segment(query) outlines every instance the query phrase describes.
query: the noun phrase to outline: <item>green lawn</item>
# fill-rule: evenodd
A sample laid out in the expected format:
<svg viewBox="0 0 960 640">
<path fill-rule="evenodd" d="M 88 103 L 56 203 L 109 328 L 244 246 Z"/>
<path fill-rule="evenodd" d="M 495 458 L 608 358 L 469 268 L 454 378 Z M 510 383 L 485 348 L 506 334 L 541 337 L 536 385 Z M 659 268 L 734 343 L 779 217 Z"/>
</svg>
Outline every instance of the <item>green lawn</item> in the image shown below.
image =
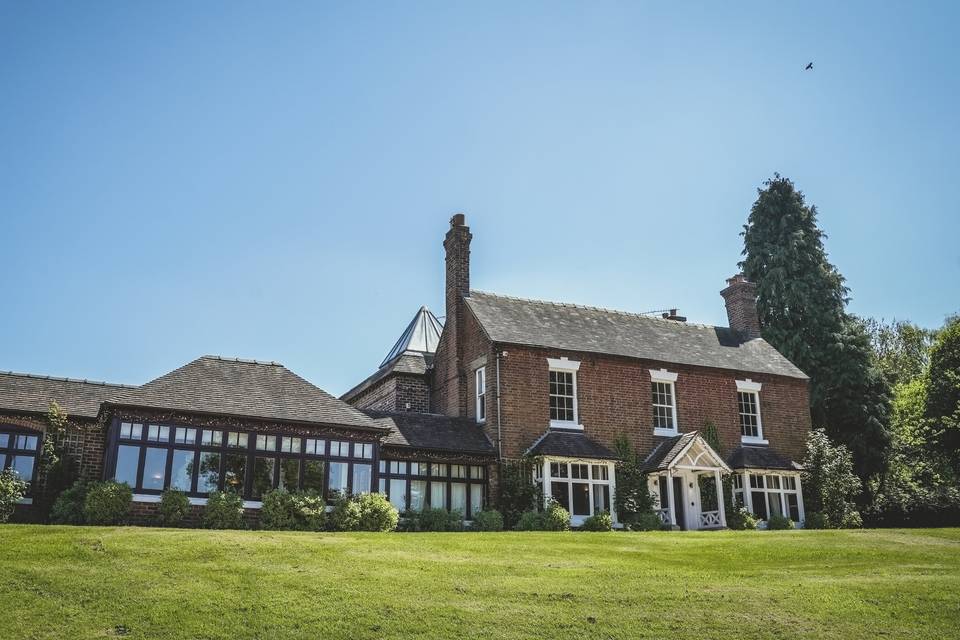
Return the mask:
<svg viewBox="0 0 960 640">
<path fill-rule="evenodd" d="M 960 638 L 960 529 L 912 530 L 675 533 L 329 534 L 171 530 L 139 528 L 85 528 L 0 525 L 0 638 L 90 638 L 123 635 L 134 638 L 362 638 L 407 637 L 466 638 L 592 637 L 708 638 L 811 637 L 854 638 Z"/>
</svg>

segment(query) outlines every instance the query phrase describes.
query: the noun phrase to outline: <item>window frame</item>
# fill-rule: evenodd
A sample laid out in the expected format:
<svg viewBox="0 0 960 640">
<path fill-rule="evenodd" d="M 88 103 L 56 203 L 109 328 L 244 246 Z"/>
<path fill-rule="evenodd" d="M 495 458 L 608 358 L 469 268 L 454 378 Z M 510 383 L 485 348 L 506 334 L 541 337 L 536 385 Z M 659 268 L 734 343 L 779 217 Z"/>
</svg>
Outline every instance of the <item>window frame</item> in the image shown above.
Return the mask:
<svg viewBox="0 0 960 640">
<path fill-rule="evenodd" d="M 485 366 L 480 366 L 475 371 L 475 419 L 478 424 L 482 424 L 486 422 L 486 383 Z"/>
<path fill-rule="evenodd" d="M 578 526 L 583 520 L 598 513 L 595 487 L 607 487 L 606 495 L 607 509 L 616 524 L 617 520 L 614 504 L 616 487 L 615 474 L 615 465 L 609 460 L 577 459 L 561 457 L 552 457 L 544 456 L 539 463 L 534 466 L 534 482 L 541 485 L 545 504 L 553 499 L 553 484 L 565 484 L 567 492 L 567 509 L 571 515 L 572 522 Z M 573 514 L 574 484 L 587 486 L 588 514 Z M 587 477 L 574 477 L 574 466 L 587 466 Z M 596 477 L 598 468 L 606 471 L 598 475 L 606 475 L 606 478 Z M 554 465 L 556 465 L 558 475 L 554 475 Z"/>
<path fill-rule="evenodd" d="M 736 400 L 737 404 L 738 425 L 741 432 L 741 442 L 745 444 L 756 444 L 765 445 L 770 444 L 768 440 L 764 438 L 762 419 L 761 399 L 760 395 L 762 384 L 748 378 L 745 380 L 736 380 L 737 390 Z M 740 394 L 745 394 L 752 395 L 756 410 L 756 420 L 757 436 L 745 435 L 743 417 L 750 414 L 744 414 L 741 410 Z"/>
<path fill-rule="evenodd" d="M 33 461 L 30 478 L 25 478 L 21 476 L 21 480 L 28 483 L 28 487 L 23 499 L 32 500 L 32 491 L 39 473 L 40 452 L 45 434 L 43 432 L 4 423 L 0 423 L 0 432 L 8 436 L 7 445 L 0 448 L 0 470 L 12 468 L 13 457 L 32 457 Z M 16 448 L 15 444 L 18 436 L 35 437 L 36 443 L 33 449 Z"/>
<path fill-rule="evenodd" d="M 678 435 L 679 431 L 677 403 L 676 384 L 678 373 L 674 372 L 670 372 L 665 369 L 655 370 L 650 368 L 651 416 L 653 424 L 653 432 L 654 436 L 672 437 Z M 666 405 L 658 404 L 654 402 L 654 387 L 659 384 L 664 384 L 669 385 L 671 402 L 671 417 L 673 428 L 669 429 L 656 426 L 656 407 L 665 407 Z"/>
<path fill-rule="evenodd" d="M 734 472 L 733 477 L 732 489 L 734 504 L 746 507 L 751 513 L 760 518 L 754 499 L 756 495 L 763 495 L 763 511 L 767 516 L 760 520 L 767 521 L 770 516 L 769 501 L 771 496 L 776 496 L 780 504 L 780 513 L 789 517 L 798 523 L 803 522 L 805 516 L 802 498 L 802 488 L 799 473 L 793 473 L 782 470 L 756 470 L 752 472 Z M 790 511 L 789 499 L 791 495 L 796 497 L 797 513 L 798 518 L 794 518 Z M 769 486 L 773 483 L 767 480 L 772 478 L 776 478 L 777 487 Z M 757 479 L 758 486 L 753 486 L 753 479 Z M 793 487 L 788 489 L 788 483 L 792 483 Z"/>
<path fill-rule="evenodd" d="M 549 386 L 549 374 L 554 372 L 561 373 L 567 373 L 571 375 L 572 389 L 572 402 L 573 420 L 557 420 L 550 417 L 548 426 L 552 429 L 563 429 L 583 431 L 584 427 L 580 419 L 578 396 L 578 373 L 581 362 L 570 360 L 566 357 L 560 358 L 547 358 L 548 368 L 547 384 L 548 398 L 548 417 L 550 406 L 549 399 L 555 395 L 550 393 Z M 561 396 L 556 397 L 570 397 L 565 395 Z"/>
<path fill-rule="evenodd" d="M 452 501 L 453 485 L 461 484 L 465 485 L 464 521 L 471 522 L 472 514 L 483 509 L 488 503 L 487 491 L 488 481 L 486 465 L 462 462 L 431 462 L 384 457 L 379 460 L 378 491 L 394 503 L 392 483 L 403 484 L 403 509 L 398 509 L 402 515 L 410 510 L 412 502 L 412 482 L 423 482 L 422 508 L 442 508 L 448 511 L 452 510 Z M 443 505 L 433 504 L 434 485 L 443 486 Z M 474 485 L 481 486 L 481 504 L 475 509 L 473 490 Z M 454 475 L 454 467 L 463 466 L 464 476 Z M 413 473 L 414 468 L 422 473 Z"/>
</svg>

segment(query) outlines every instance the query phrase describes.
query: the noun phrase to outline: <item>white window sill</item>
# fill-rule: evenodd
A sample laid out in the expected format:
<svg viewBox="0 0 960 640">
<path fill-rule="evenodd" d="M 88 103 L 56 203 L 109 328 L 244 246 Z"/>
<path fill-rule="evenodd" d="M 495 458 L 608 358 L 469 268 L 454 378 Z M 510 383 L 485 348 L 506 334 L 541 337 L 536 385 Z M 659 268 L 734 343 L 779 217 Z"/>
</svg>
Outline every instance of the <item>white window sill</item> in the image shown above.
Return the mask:
<svg viewBox="0 0 960 640">
<path fill-rule="evenodd" d="M 653 433 L 654 436 L 665 437 L 671 437 L 679 435 L 678 431 L 675 429 L 658 428 L 654 428 Z"/>
<path fill-rule="evenodd" d="M 551 429 L 559 429 L 572 430 L 583 431 L 585 426 L 574 421 L 567 421 L 551 420 L 549 425 Z"/>
<path fill-rule="evenodd" d="M 476 420 L 476 424 L 482 425 L 486 424 L 486 419 L 479 419 L 481 420 Z"/>
<path fill-rule="evenodd" d="M 769 441 L 765 439 L 756 437 L 741 436 L 741 443 L 744 444 L 769 445 Z"/>
</svg>

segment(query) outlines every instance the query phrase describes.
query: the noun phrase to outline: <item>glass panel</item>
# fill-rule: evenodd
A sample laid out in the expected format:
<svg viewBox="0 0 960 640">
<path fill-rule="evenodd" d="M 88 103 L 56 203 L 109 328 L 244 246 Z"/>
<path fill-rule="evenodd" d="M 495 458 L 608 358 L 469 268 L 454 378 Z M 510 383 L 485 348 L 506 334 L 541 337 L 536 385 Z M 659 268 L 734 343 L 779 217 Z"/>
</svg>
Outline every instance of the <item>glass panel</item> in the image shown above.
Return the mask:
<svg viewBox="0 0 960 640">
<path fill-rule="evenodd" d="M 203 430 L 202 435 L 202 444 L 209 446 L 218 446 L 222 445 L 223 437 L 222 439 L 223 432 L 214 430 Z"/>
<path fill-rule="evenodd" d="M 450 468 L 451 473 L 451 477 L 456 478 L 466 478 L 466 465 L 451 465 Z"/>
<path fill-rule="evenodd" d="M 447 509 L 446 494 L 446 482 L 431 482 L 430 487 L 431 494 L 430 501 L 431 508 L 440 508 Z"/>
<path fill-rule="evenodd" d="M 570 464 L 571 473 L 571 477 L 577 479 L 589 479 L 589 466 L 585 464 Z"/>
<path fill-rule="evenodd" d="M 754 515 L 755 515 L 762 520 L 766 520 L 768 516 L 767 513 L 767 507 L 765 494 L 762 492 L 751 492 L 751 498 L 753 505 Z"/>
<path fill-rule="evenodd" d="M 247 459 L 246 455 L 238 454 L 229 454 L 225 456 L 224 490 L 231 490 L 242 494 L 244 490 L 245 471 L 245 467 Z"/>
<path fill-rule="evenodd" d="M 166 471 L 167 449 L 147 447 L 145 456 L 142 488 L 149 490 L 163 490 L 166 476 Z"/>
<path fill-rule="evenodd" d="M 301 448 L 301 439 L 297 437 L 282 437 L 281 444 L 281 451 L 299 453 Z"/>
<path fill-rule="evenodd" d="M 441 464 L 433 463 L 431 466 L 431 475 L 435 477 L 446 477 L 448 472 L 447 471 L 447 464 Z"/>
<path fill-rule="evenodd" d="M 257 450 L 276 451 L 276 436 L 257 435 L 256 442 L 256 446 Z"/>
<path fill-rule="evenodd" d="M 330 443 L 330 456 L 349 457 L 349 446 L 350 446 L 348 442 L 332 441 Z"/>
<path fill-rule="evenodd" d="M 569 484 L 566 482 L 551 482 L 551 495 L 552 499 L 569 511 Z"/>
<path fill-rule="evenodd" d="M 422 511 L 425 503 L 426 491 L 426 481 L 422 480 L 412 480 L 410 484 L 410 511 Z"/>
<path fill-rule="evenodd" d="M 769 510 L 768 512 L 770 516 L 774 515 L 778 516 L 782 515 L 782 510 L 780 497 L 781 493 L 769 493 L 767 494 Z"/>
<path fill-rule="evenodd" d="M 200 453 L 200 463 L 198 477 L 197 489 L 198 493 L 209 493 L 218 490 L 219 486 L 221 457 L 220 453 L 206 452 Z"/>
<path fill-rule="evenodd" d="M 398 461 L 390 461 L 389 466 L 391 474 L 399 474 L 401 475 L 406 474 L 406 462 Z"/>
<path fill-rule="evenodd" d="M 794 522 L 798 522 L 800 519 L 797 494 L 785 494 L 788 508 L 789 516 Z"/>
<path fill-rule="evenodd" d="M 469 516 L 472 520 L 473 515 L 481 511 L 483 506 L 483 485 L 479 484 L 470 484 L 470 512 Z"/>
<path fill-rule="evenodd" d="M 763 488 L 762 480 L 762 476 L 750 475 L 750 488 Z"/>
<path fill-rule="evenodd" d="M 466 485 L 463 483 L 451 483 L 451 511 L 458 511 L 462 514 L 466 514 Z"/>
<path fill-rule="evenodd" d="M 179 490 L 185 492 L 190 492 L 192 488 L 192 480 L 194 468 L 194 451 L 174 450 L 172 464 L 170 488 Z"/>
<path fill-rule="evenodd" d="M 27 435 L 18 435 L 15 440 L 15 444 L 14 448 L 22 450 L 36 450 L 38 442 L 37 436 Z"/>
<path fill-rule="evenodd" d="M 608 480 L 608 467 L 604 465 L 592 465 L 592 476 L 594 480 Z"/>
<path fill-rule="evenodd" d="M 553 478 L 568 478 L 568 463 L 550 463 L 550 476 Z"/>
<path fill-rule="evenodd" d="M 549 371 L 549 378 L 550 396 L 549 400 L 551 420 L 564 421 L 574 421 L 575 417 L 573 409 L 573 372 Z"/>
<path fill-rule="evenodd" d="M 306 444 L 305 453 L 312 455 L 325 455 L 325 440 L 317 439 L 306 439 Z"/>
<path fill-rule="evenodd" d="M 373 455 L 373 445 L 368 443 L 355 445 L 355 456 L 359 458 L 368 459 L 372 459 Z"/>
<path fill-rule="evenodd" d="M 300 462 L 296 459 L 283 458 L 280 462 L 279 487 L 291 492 L 297 490 L 299 486 L 299 470 Z"/>
<path fill-rule="evenodd" d="M 667 477 L 663 476 L 658 476 L 659 486 L 660 508 L 665 509 L 669 508 L 668 498 L 669 498 Z"/>
<path fill-rule="evenodd" d="M 594 502 L 594 513 L 598 513 L 602 511 L 610 512 L 609 487 L 608 485 L 593 484 Z"/>
<path fill-rule="evenodd" d="M 133 423 L 131 426 L 131 430 L 130 435 L 131 439 L 139 440 L 142 439 L 143 433 L 143 425 L 140 423 Z"/>
<path fill-rule="evenodd" d="M 427 463 L 411 462 L 410 465 L 410 475 L 414 475 L 419 476 L 427 475 Z"/>
<path fill-rule="evenodd" d="M 324 488 L 324 461 L 318 460 L 305 460 L 303 467 L 303 489 L 314 491 L 322 495 Z"/>
<path fill-rule="evenodd" d="M 390 479 L 389 496 L 389 500 L 398 511 L 402 513 L 406 511 L 406 480 L 398 479 Z"/>
<path fill-rule="evenodd" d="M 471 479 L 482 479 L 484 476 L 484 470 L 482 466 L 475 465 L 470 467 L 470 475 Z"/>
<path fill-rule="evenodd" d="M 589 485 L 585 483 L 571 483 L 573 495 L 573 508 L 572 515 L 584 515 L 588 516 L 591 514 L 590 509 L 590 496 Z"/>
<path fill-rule="evenodd" d="M 0 448 L 7 448 L 9 445 L 9 435 L 5 433 L 0 433 Z"/>
<path fill-rule="evenodd" d="M 353 464 L 353 480 L 352 489 L 354 495 L 371 492 L 372 470 L 372 466 L 368 464 Z"/>
<path fill-rule="evenodd" d="M 783 479 L 785 489 L 796 491 L 796 478 L 792 476 L 784 476 Z"/>
<path fill-rule="evenodd" d="M 169 432 L 170 430 L 168 426 L 149 425 L 148 430 L 148 440 L 158 442 L 169 442 Z"/>
<path fill-rule="evenodd" d="M 348 463 L 342 462 L 330 462 L 328 486 L 328 498 L 332 498 L 335 492 L 346 494 L 348 490 Z"/>
<path fill-rule="evenodd" d="M 768 489 L 780 489 L 780 476 L 771 475 L 766 477 L 766 485 Z"/>
<path fill-rule="evenodd" d="M 20 479 L 27 482 L 31 482 L 32 480 L 35 459 L 34 456 L 16 456 L 11 456 L 10 469 L 19 475 Z"/>
<path fill-rule="evenodd" d="M 272 458 L 256 457 L 254 462 L 252 495 L 253 499 L 260 499 L 264 494 L 273 488 L 273 483 L 274 471 L 276 464 L 276 459 Z"/>
<path fill-rule="evenodd" d="M 196 437 L 196 429 L 179 427 L 175 429 L 175 442 L 179 444 L 194 444 Z"/>
<path fill-rule="evenodd" d="M 248 448 L 248 434 L 235 432 L 228 433 L 227 443 L 229 447 Z"/>
<path fill-rule="evenodd" d="M 379 493 L 386 495 L 387 491 L 386 490 L 386 479 L 381 477 L 378 482 L 379 486 Z"/>
</svg>

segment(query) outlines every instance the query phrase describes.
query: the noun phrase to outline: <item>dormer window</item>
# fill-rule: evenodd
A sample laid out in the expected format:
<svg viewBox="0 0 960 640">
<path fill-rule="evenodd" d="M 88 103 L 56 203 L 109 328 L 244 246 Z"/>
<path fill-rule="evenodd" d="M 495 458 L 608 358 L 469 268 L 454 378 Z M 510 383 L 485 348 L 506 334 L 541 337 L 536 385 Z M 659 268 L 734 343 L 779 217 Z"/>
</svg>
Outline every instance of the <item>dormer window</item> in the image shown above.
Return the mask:
<svg viewBox="0 0 960 640">
<path fill-rule="evenodd" d="M 483 423 L 486 419 L 485 402 L 486 388 L 485 367 L 481 367 L 476 370 L 475 375 L 476 412 L 475 410 L 476 422 Z"/>
<path fill-rule="evenodd" d="M 582 430 L 583 426 L 579 424 L 577 396 L 577 373 L 580 363 L 563 358 L 558 359 L 548 358 L 549 372 L 549 393 L 550 427 Z"/>
<path fill-rule="evenodd" d="M 654 432 L 655 436 L 671 436 L 676 435 L 678 431 L 676 405 L 676 396 L 675 385 L 678 374 L 674 372 L 669 372 L 664 369 L 656 370 L 650 369 L 652 397 L 651 395 Z"/>
<path fill-rule="evenodd" d="M 761 388 L 761 383 L 748 380 L 736 380 L 738 397 L 738 410 L 741 433 L 741 441 L 746 444 L 768 444 L 763 435 L 759 393 Z"/>
</svg>

